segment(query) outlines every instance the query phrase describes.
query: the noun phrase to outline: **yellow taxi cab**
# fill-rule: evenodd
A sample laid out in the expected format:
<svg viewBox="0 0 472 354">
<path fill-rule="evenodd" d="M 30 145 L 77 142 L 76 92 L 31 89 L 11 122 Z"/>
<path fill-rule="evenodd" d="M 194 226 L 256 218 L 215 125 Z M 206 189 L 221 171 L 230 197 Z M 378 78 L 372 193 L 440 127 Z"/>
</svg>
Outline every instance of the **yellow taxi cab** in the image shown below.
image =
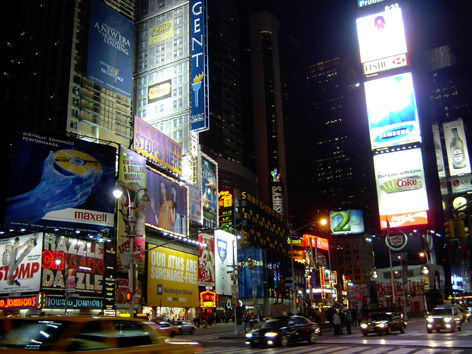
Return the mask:
<svg viewBox="0 0 472 354">
<path fill-rule="evenodd" d="M 67 316 L 49 316 L 31 318 L 9 317 L 0 318 L 0 350 L 10 354 L 38 352 L 59 353 L 72 353 L 76 352 L 87 353 L 97 353 L 104 350 L 108 353 L 167 353 L 190 354 L 203 353 L 203 347 L 197 342 L 173 339 L 161 336 L 145 322 L 139 319 L 115 317 Z"/>
</svg>

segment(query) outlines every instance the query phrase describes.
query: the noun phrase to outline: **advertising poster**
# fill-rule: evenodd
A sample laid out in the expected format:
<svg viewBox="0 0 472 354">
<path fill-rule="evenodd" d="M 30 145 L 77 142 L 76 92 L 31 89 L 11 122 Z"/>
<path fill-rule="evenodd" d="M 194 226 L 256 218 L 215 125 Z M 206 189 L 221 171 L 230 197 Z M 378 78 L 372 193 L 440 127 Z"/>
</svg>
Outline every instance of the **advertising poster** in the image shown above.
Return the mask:
<svg viewBox="0 0 472 354">
<path fill-rule="evenodd" d="M 120 153 L 118 179 L 124 186 L 122 187 L 127 189 L 119 200 L 117 205 L 119 210 L 117 220 L 118 233 L 117 234 L 117 266 L 120 271 L 124 271 L 129 265 L 129 254 L 130 238 L 125 235 L 132 235 L 134 252 L 139 252 L 144 251 L 145 243 L 144 234 L 145 236 L 145 217 L 146 213 L 145 206 L 141 201 L 145 193 L 144 189 L 146 186 L 146 159 L 142 156 L 133 151 L 120 145 Z M 136 219 L 134 225 L 134 230 L 129 230 L 129 223 L 130 203 L 133 203 L 134 213 Z M 137 266 L 144 269 L 144 253 L 136 257 Z M 130 200 L 128 200 L 128 191 L 129 195 Z"/>
<path fill-rule="evenodd" d="M 39 228 L 50 227 L 64 227 L 89 232 L 113 232 L 115 200 L 112 193 L 115 182 L 115 163 L 116 149 L 110 146 L 97 144 L 62 136 L 57 136 L 26 131 L 20 131 L 13 139 L 13 147 L 8 181 L 5 222 L 7 227 L 30 226 Z"/>
<path fill-rule="evenodd" d="M 202 154 L 201 162 L 202 161 L 201 167 L 202 175 L 202 198 L 204 226 L 212 228 L 218 227 L 218 196 L 217 173 L 217 162 Z"/>
<path fill-rule="evenodd" d="M 457 194 L 464 193 L 472 191 L 472 175 L 468 174 L 468 175 L 454 177 L 451 181 L 451 189 L 453 194 Z"/>
<path fill-rule="evenodd" d="M 215 255 L 214 236 L 211 234 L 203 233 L 199 233 L 198 240 L 201 245 L 199 248 L 199 286 L 214 286 L 215 280 Z"/>
<path fill-rule="evenodd" d="M 148 194 L 150 201 L 146 209 L 146 223 L 152 227 L 186 236 L 188 228 L 187 207 L 187 188 L 155 172 L 147 170 L 147 184 Z"/>
<path fill-rule="evenodd" d="M 129 278 L 115 278 L 115 305 L 120 308 L 126 307 L 129 305 L 129 301 L 126 298 L 126 294 L 130 291 L 129 284 Z M 139 280 L 135 279 L 137 283 L 135 286 L 133 297 L 133 304 L 141 304 L 142 300 L 142 285 Z"/>
<path fill-rule="evenodd" d="M 174 26 L 173 24 L 173 20 L 169 20 L 152 27 L 149 30 L 149 36 L 148 40 L 150 45 L 160 42 L 172 37 L 173 35 L 173 30 Z"/>
<path fill-rule="evenodd" d="M 344 211 L 330 211 L 330 228 L 332 234 L 356 234 L 364 232 L 364 223 L 362 210 L 348 210 Z"/>
<path fill-rule="evenodd" d="M 92 0 L 90 12 L 90 29 L 88 52 L 88 79 L 98 84 L 130 99 L 132 98 L 132 85 L 134 61 L 134 24 L 129 20 L 98 0 Z"/>
<path fill-rule="evenodd" d="M 148 278 L 147 297 L 149 306 L 188 307 L 199 307 L 198 279 L 198 256 L 177 251 L 162 247 L 149 251 L 148 262 Z"/>
<path fill-rule="evenodd" d="M 41 287 L 41 291 L 56 290 L 66 291 L 69 280 L 75 283 L 68 286 L 74 289 L 71 293 L 79 293 L 85 295 L 103 296 L 104 287 L 105 261 L 104 263 L 105 253 L 104 244 L 99 242 L 82 240 L 70 237 L 45 233 L 41 258 L 42 268 Z M 69 279 L 70 270 L 73 270 L 74 275 L 73 279 Z"/>
<path fill-rule="evenodd" d="M 208 86 L 207 63 L 207 57 L 206 40 L 207 36 L 206 29 L 206 10 L 204 6 L 204 2 L 199 0 L 190 0 L 190 13 L 191 59 L 190 67 L 191 73 L 191 81 L 190 85 L 191 91 L 191 116 L 190 118 L 192 131 L 203 131 L 209 129 L 208 120 L 209 116 L 207 84 Z"/>
<path fill-rule="evenodd" d="M 378 200 L 380 221 L 382 229 L 408 226 L 423 225 L 428 223 L 427 216 L 428 202 L 421 150 L 419 148 L 374 155 L 374 163 Z"/>
<path fill-rule="evenodd" d="M 457 120 L 452 122 L 443 123 L 444 136 L 445 140 L 447 155 L 449 170 L 451 176 L 456 176 L 471 173 L 470 161 L 466 136 L 464 129 L 463 120 Z"/>
<path fill-rule="evenodd" d="M 148 104 L 150 104 L 161 100 L 167 98 L 171 97 L 172 91 L 172 87 L 171 80 L 165 80 L 167 81 L 160 82 L 148 87 Z"/>
<path fill-rule="evenodd" d="M 399 54 L 407 53 L 407 47 L 406 43 L 404 25 L 402 17 L 402 12 L 398 4 L 394 4 L 391 9 L 356 19 L 357 27 L 357 31 L 361 62 L 364 63 L 378 59 L 390 57 Z"/>
<path fill-rule="evenodd" d="M 137 152 L 149 158 L 155 162 L 162 165 L 180 176 L 182 172 L 182 146 L 143 120 L 136 116 L 134 117 L 134 144 L 133 149 Z"/>
<path fill-rule="evenodd" d="M 437 124 L 433 124 L 432 127 L 432 131 L 436 158 L 438 173 L 439 177 L 442 178 L 446 177 L 446 175 L 444 165 L 444 159 L 441 141 L 440 138 L 439 128 Z"/>
<path fill-rule="evenodd" d="M 42 233 L 35 233 L 33 234 L 23 235 L 15 237 L 0 239 L 0 250 L 2 258 L 2 267 L 0 267 L 0 294 L 9 294 L 33 292 L 38 292 L 40 288 L 41 268 Z"/>
<path fill-rule="evenodd" d="M 189 193 L 189 219 L 200 224 L 202 224 L 202 217 L 201 190 L 199 187 L 192 184 L 187 184 L 187 186 Z"/>
<path fill-rule="evenodd" d="M 262 249 L 250 248 L 252 249 L 240 249 L 238 253 L 238 262 L 240 265 L 244 264 L 240 270 L 240 274 L 238 279 L 239 291 L 239 297 L 244 298 L 265 297 L 264 288 L 264 266 Z M 253 263 L 254 265 L 252 270 L 248 268 L 247 261 L 249 257 L 253 259 Z"/>
<path fill-rule="evenodd" d="M 232 267 L 237 259 L 237 242 L 236 238 L 233 234 L 220 230 L 215 230 L 215 258 L 216 262 L 215 273 L 215 290 L 218 295 L 232 295 L 231 286 L 233 283 L 230 274 L 226 273 L 232 270 Z"/>
<path fill-rule="evenodd" d="M 365 88 L 367 112 L 368 115 L 371 146 L 373 150 L 403 144 L 421 141 L 419 121 L 413 87 L 413 81 L 411 73 L 406 73 L 369 81 L 365 82 Z"/>
</svg>

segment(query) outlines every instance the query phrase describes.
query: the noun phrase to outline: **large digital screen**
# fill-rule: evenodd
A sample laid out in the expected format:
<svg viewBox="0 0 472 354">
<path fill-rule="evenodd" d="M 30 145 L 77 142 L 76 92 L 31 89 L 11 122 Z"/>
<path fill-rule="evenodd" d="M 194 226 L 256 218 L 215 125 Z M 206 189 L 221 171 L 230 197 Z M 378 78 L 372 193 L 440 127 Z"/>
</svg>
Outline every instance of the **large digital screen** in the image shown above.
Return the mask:
<svg viewBox="0 0 472 354">
<path fill-rule="evenodd" d="M 356 21 L 359 46 L 361 61 L 363 63 L 393 56 L 399 54 L 407 53 L 407 47 L 406 43 L 404 25 L 402 17 L 402 12 L 398 5 L 399 4 L 395 4 L 385 11 L 359 18 Z"/>
<path fill-rule="evenodd" d="M 381 227 L 383 229 L 408 226 L 423 225 L 428 223 L 427 215 L 428 203 L 426 185 L 423 167 L 422 151 L 418 148 L 394 152 L 374 155 L 374 163 L 380 221 Z"/>
<path fill-rule="evenodd" d="M 413 79 L 411 73 L 405 73 L 374 80 L 364 82 L 371 143 L 372 150 L 421 141 L 420 128 L 413 85 Z"/>
<path fill-rule="evenodd" d="M 201 173 L 202 194 L 203 218 L 204 226 L 208 227 L 217 228 L 218 226 L 218 185 L 217 183 L 218 167 L 217 163 L 206 155 L 202 154 L 201 161 Z"/>
<path fill-rule="evenodd" d="M 457 121 L 448 122 L 443 124 L 444 135 L 446 146 L 449 170 L 451 176 L 456 176 L 471 173 L 470 161 L 465 131 L 464 129 L 463 120 L 455 120 Z"/>
<path fill-rule="evenodd" d="M 342 211 L 330 211 L 329 218 L 330 216 L 330 228 L 332 234 L 356 234 L 364 232 L 364 223 L 362 210 L 346 210 Z"/>
<path fill-rule="evenodd" d="M 134 26 L 132 22 L 98 0 L 93 0 L 91 3 L 89 44 L 88 51 L 88 79 L 115 92 L 131 99 L 132 95 L 132 89 L 134 50 Z"/>
<path fill-rule="evenodd" d="M 263 253 L 262 249 L 256 248 L 249 248 L 247 249 L 240 249 L 238 252 L 238 263 L 240 264 L 239 279 L 238 277 L 239 295 L 240 298 L 245 298 L 264 297 L 264 272 Z M 253 261 L 253 269 L 249 269 L 247 261 L 250 257 Z"/>
</svg>

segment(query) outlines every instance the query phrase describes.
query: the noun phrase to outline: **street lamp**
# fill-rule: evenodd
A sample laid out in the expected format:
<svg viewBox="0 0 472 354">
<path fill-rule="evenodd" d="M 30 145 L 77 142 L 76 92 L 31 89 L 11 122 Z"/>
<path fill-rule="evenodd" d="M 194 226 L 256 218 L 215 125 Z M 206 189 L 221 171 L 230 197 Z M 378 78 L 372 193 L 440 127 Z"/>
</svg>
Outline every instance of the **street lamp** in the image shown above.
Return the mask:
<svg viewBox="0 0 472 354">
<path fill-rule="evenodd" d="M 116 199 L 120 199 L 123 195 L 123 190 L 126 191 L 128 203 L 128 217 L 127 219 L 128 227 L 129 249 L 129 292 L 131 293 L 131 297 L 129 301 L 129 309 L 130 317 L 133 317 L 134 307 L 135 274 L 135 262 L 136 260 L 134 252 L 134 242 L 136 221 L 136 217 L 135 213 L 137 198 L 140 192 L 144 192 L 140 202 L 144 210 L 150 199 L 147 193 L 147 188 L 141 188 L 135 192 L 134 199 L 131 199 L 129 188 L 122 182 L 120 180 L 114 187 L 113 194 Z"/>
</svg>

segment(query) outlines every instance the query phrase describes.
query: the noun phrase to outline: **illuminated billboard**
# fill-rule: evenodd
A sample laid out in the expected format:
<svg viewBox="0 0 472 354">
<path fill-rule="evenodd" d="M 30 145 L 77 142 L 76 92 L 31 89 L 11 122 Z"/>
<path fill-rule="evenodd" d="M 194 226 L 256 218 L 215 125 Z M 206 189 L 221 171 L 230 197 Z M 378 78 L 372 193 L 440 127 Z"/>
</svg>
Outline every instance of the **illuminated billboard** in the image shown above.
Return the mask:
<svg viewBox="0 0 472 354">
<path fill-rule="evenodd" d="M 239 272 L 238 284 L 239 288 L 239 298 L 250 298 L 259 297 L 263 298 L 265 296 L 264 291 L 264 272 L 263 253 L 262 249 L 256 248 L 248 248 L 238 250 L 238 262 L 241 266 Z M 247 261 L 250 257 L 253 261 L 253 269 L 249 269 Z"/>
<path fill-rule="evenodd" d="M 196 131 L 204 131 L 209 129 L 208 80 L 208 68 L 206 20 L 207 14 L 206 9 L 204 5 L 204 1 L 198 0 L 190 0 L 191 21 L 190 25 L 191 39 L 191 64 L 190 62 L 191 77 L 190 88 L 192 93 L 191 98 L 191 130 Z"/>
<path fill-rule="evenodd" d="M 5 225 L 15 228 L 33 225 L 36 228 L 61 227 L 89 232 L 103 231 L 112 232 L 114 224 L 114 211 L 115 201 L 112 192 L 115 182 L 116 149 L 110 146 L 93 143 L 64 136 L 28 131 L 18 131 L 13 138 L 13 147 L 11 157 L 12 165 L 9 171 L 8 186 L 4 187 L 7 193 Z"/>
<path fill-rule="evenodd" d="M 358 7 L 364 7 L 378 3 L 385 1 L 383 0 L 358 0 Z"/>
<path fill-rule="evenodd" d="M 135 115 L 134 122 L 134 142 L 133 149 L 137 152 L 164 166 L 176 174 L 181 175 L 182 171 L 182 146 L 157 129 L 140 118 Z"/>
<path fill-rule="evenodd" d="M 405 73 L 374 80 L 368 81 L 364 83 L 371 144 L 372 150 L 415 142 L 421 142 L 420 128 L 413 85 L 413 81 L 411 73 Z"/>
<path fill-rule="evenodd" d="M 457 120 L 452 122 L 443 123 L 444 136 L 446 144 L 446 148 L 449 170 L 451 176 L 456 176 L 471 173 L 470 161 L 466 137 L 464 129 L 463 120 Z"/>
<path fill-rule="evenodd" d="M 421 150 L 419 148 L 374 155 L 374 163 L 380 221 L 382 229 L 427 224 L 428 220 L 427 218 L 428 202 Z"/>
<path fill-rule="evenodd" d="M 116 12 L 98 0 L 91 1 L 90 20 L 90 29 L 88 52 L 88 79 L 98 84 L 130 99 L 132 98 L 132 85 L 134 61 L 134 23 Z"/>
<path fill-rule="evenodd" d="M 41 270 L 42 233 L 33 233 L 35 234 L 21 235 L 16 237 L 0 239 L 0 253 L 3 258 L 2 267 L 0 267 L 0 294 L 9 294 L 33 292 L 38 292 L 40 288 Z"/>
<path fill-rule="evenodd" d="M 214 286 L 215 280 L 215 248 L 214 235 L 206 233 L 199 233 L 198 235 L 199 249 L 199 286 Z"/>
<path fill-rule="evenodd" d="M 215 292 L 220 295 L 232 295 L 231 285 L 233 284 L 229 272 L 231 272 L 231 266 L 235 265 L 238 258 L 237 242 L 236 237 L 232 234 L 222 230 L 215 230 L 215 259 L 216 263 L 215 270 Z"/>
<path fill-rule="evenodd" d="M 146 208 L 146 224 L 152 227 L 166 231 L 169 231 L 186 236 L 188 228 L 187 205 L 187 192 L 186 187 L 163 176 L 150 170 L 146 170 L 146 177 L 147 191 L 150 201 Z"/>
<path fill-rule="evenodd" d="M 437 124 L 433 124 L 432 126 L 432 130 L 436 159 L 438 172 L 438 176 L 443 178 L 447 176 L 446 175 L 444 165 L 444 159 L 441 140 L 440 137 L 439 128 Z"/>
<path fill-rule="evenodd" d="M 364 232 L 364 223 L 362 210 L 348 210 L 344 211 L 330 211 L 329 218 L 330 216 L 330 228 L 332 234 L 355 234 Z"/>
<path fill-rule="evenodd" d="M 149 306 L 184 307 L 199 307 L 198 279 L 198 256 L 162 247 L 149 251 L 148 259 L 147 297 Z"/>
<path fill-rule="evenodd" d="M 356 19 L 357 31 L 361 62 L 364 63 L 401 54 L 407 53 L 404 25 L 402 17 L 402 12 L 398 4 L 390 5 L 388 10 Z"/>
<path fill-rule="evenodd" d="M 218 167 L 216 162 L 202 153 L 201 156 L 201 175 L 202 195 L 203 217 L 203 226 L 217 228 L 218 226 L 218 192 L 217 175 Z"/>
</svg>

